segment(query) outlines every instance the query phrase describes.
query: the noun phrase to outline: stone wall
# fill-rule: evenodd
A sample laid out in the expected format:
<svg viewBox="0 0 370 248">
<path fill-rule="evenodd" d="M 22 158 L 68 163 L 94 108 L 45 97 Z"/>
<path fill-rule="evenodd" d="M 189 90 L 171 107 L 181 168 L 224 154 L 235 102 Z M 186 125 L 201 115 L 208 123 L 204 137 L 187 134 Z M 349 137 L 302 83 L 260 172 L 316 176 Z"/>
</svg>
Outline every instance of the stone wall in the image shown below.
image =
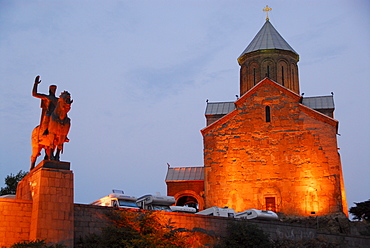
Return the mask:
<svg viewBox="0 0 370 248">
<path fill-rule="evenodd" d="M 370 247 L 370 237 L 358 236 L 351 235 L 320 233 L 316 228 L 306 227 L 303 225 L 284 223 L 277 221 L 265 221 L 249 220 L 248 222 L 257 225 L 274 239 L 281 238 L 298 241 L 305 239 L 317 238 L 343 244 L 347 247 L 351 248 L 364 247 Z M 25 240 L 29 240 L 30 229 L 31 223 L 32 201 L 9 199 L 0 199 L 0 247 L 10 247 L 11 244 Z M 80 238 L 93 233 L 100 234 L 102 228 L 106 226 L 109 222 L 106 217 L 106 213 L 114 208 L 96 206 L 81 204 L 74 204 L 74 228 L 70 231 L 74 231 L 74 242 L 76 243 Z M 158 211 L 157 213 L 164 223 L 169 223 L 176 228 L 184 228 L 190 230 L 194 228 L 201 228 L 207 230 L 209 234 L 224 235 L 229 220 L 228 218 L 207 216 L 200 215 Z M 350 233 L 359 233 L 355 230 L 351 230 Z M 48 243 L 51 240 L 45 237 Z M 53 231 L 52 226 L 49 231 Z"/>
<path fill-rule="evenodd" d="M 105 214 L 112 209 L 112 208 L 80 204 L 74 204 L 74 232 L 75 242 L 77 242 L 80 238 L 92 233 L 99 234 L 101 233 L 101 228 L 105 227 L 109 222 L 106 218 Z"/>
<path fill-rule="evenodd" d="M 9 246 L 14 243 L 23 240 L 28 240 L 29 236 L 31 220 L 32 201 L 20 200 L 0 198 L 0 247 L 5 247 Z"/>
<path fill-rule="evenodd" d="M 209 234 L 224 235 L 227 225 L 229 221 L 245 221 L 258 226 L 265 232 L 269 234 L 272 239 L 286 239 L 296 241 L 318 238 L 343 245 L 348 248 L 370 247 L 370 237 L 358 236 L 342 234 L 333 234 L 320 232 L 318 229 L 298 224 L 284 223 L 280 221 L 237 220 L 221 217 L 206 216 L 202 215 L 179 213 L 160 211 L 156 211 L 163 223 L 169 223 L 175 228 L 184 228 L 189 230 L 193 230 L 193 228 L 201 228 L 207 231 Z M 102 228 L 109 222 L 105 217 L 105 212 L 112 210 L 114 208 L 79 204 L 75 204 L 75 243 L 82 236 L 93 233 L 99 234 Z M 356 232 L 351 230 L 351 233 Z"/>
</svg>

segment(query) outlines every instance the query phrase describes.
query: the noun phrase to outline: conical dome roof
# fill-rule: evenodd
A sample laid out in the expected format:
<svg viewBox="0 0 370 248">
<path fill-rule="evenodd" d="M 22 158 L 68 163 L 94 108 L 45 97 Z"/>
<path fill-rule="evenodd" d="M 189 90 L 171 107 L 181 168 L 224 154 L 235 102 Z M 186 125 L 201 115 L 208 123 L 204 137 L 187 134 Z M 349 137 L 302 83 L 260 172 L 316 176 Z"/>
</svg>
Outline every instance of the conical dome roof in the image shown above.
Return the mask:
<svg viewBox="0 0 370 248">
<path fill-rule="evenodd" d="M 268 20 L 267 19 L 265 23 L 263 26 L 251 42 L 239 57 L 240 58 L 247 53 L 248 53 L 259 50 L 272 49 L 277 49 L 290 51 L 298 55 L 298 53 L 289 45 Z"/>
</svg>

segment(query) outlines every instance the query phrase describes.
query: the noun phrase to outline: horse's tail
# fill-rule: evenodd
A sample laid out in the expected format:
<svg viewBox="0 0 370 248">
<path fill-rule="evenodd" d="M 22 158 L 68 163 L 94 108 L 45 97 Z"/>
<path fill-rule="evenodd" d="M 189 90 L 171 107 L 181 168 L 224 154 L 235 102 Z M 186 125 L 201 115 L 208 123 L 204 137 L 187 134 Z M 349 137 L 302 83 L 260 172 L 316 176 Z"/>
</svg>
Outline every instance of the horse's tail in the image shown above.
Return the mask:
<svg viewBox="0 0 370 248">
<path fill-rule="evenodd" d="M 32 152 L 31 159 L 31 169 L 33 169 L 35 165 L 36 160 L 37 158 L 40 154 L 41 149 L 39 143 L 39 136 L 40 126 L 38 125 L 33 129 L 31 137 Z"/>
<path fill-rule="evenodd" d="M 38 146 L 39 142 L 39 133 L 40 127 L 39 125 L 37 126 L 33 129 L 31 137 L 31 141 L 32 147 L 37 146 Z"/>
</svg>

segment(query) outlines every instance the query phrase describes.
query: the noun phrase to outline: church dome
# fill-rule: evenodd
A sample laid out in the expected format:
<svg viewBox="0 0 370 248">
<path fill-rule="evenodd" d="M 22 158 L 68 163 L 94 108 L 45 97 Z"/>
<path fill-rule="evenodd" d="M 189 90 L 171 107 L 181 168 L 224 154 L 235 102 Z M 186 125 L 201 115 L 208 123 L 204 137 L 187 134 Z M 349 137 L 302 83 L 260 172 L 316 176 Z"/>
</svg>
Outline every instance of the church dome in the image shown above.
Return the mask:
<svg viewBox="0 0 370 248">
<path fill-rule="evenodd" d="M 297 64 L 299 60 L 299 55 L 284 39 L 273 26 L 267 18 L 265 23 L 251 42 L 239 57 L 238 62 L 241 67 L 240 70 L 240 95 L 244 94 L 266 77 L 299 94 L 299 87 L 298 68 Z"/>
<path fill-rule="evenodd" d="M 239 62 L 243 56 L 248 53 L 260 50 L 273 49 L 278 49 L 283 50 L 290 51 L 298 55 L 298 54 L 284 39 L 273 26 L 268 19 L 265 23 L 263 26 L 251 42 L 239 57 L 238 60 Z"/>
</svg>

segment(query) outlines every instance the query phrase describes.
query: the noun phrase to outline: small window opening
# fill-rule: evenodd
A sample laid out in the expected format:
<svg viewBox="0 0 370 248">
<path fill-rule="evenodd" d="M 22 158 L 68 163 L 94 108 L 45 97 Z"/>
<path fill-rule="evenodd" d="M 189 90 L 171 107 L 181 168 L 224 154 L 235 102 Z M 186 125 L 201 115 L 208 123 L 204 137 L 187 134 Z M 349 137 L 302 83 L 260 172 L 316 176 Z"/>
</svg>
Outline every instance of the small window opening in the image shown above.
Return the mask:
<svg viewBox="0 0 370 248">
<path fill-rule="evenodd" d="M 267 72 L 266 76 L 269 77 L 270 77 L 270 68 L 271 67 L 267 66 Z"/>
<path fill-rule="evenodd" d="M 282 66 L 281 70 L 282 68 L 282 86 L 284 86 L 284 82 L 285 84 L 284 79 L 284 67 Z"/>
<path fill-rule="evenodd" d="M 254 81 L 254 85 L 256 85 L 256 68 L 253 68 L 253 75 Z"/>
<path fill-rule="evenodd" d="M 266 121 L 266 122 L 270 122 L 271 120 L 270 112 L 270 108 L 271 107 L 267 106 L 265 107 Z"/>
</svg>

